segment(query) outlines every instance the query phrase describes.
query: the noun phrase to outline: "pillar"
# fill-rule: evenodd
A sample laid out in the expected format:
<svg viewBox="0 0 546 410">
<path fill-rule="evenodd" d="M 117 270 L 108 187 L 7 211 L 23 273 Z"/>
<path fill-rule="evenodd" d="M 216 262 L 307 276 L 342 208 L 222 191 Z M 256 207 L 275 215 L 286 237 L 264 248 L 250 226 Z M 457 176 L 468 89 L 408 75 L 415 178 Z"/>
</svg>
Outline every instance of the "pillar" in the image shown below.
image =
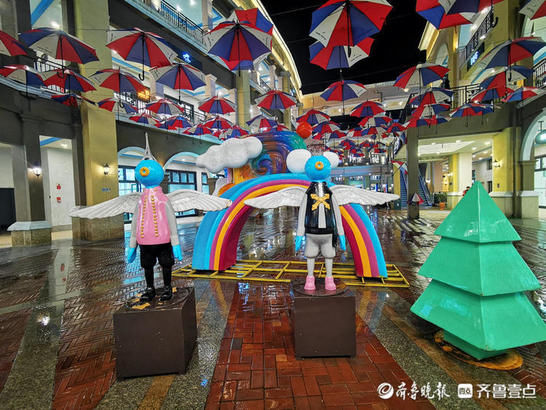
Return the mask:
<svg viewBox="0 0 546 410">
<path fill-rule="evenodd" d="M 519 191 L 516 203 L 516 217 L 521 218 L 538 218 L 539 212 L 539 197 L 538 193 L 534 191 L 534 184 L 535 162 L 533 159 L 528 161 L 519 161 L 519 165 L 521 172 L 521 191 Z"/>
<path fill-rule="evenodd" d="M 514 145 L 518 130 L 514 127 L 505 129 L 493 136 L 492 157 L 492 175 L 493 189 L 490 194 L 496 203 L 506 216 L 514 216 L 514 200 L 513 196 L 514 190 L 514 159 L 517 154 L 513 152 L 515 147 Z"/>
<path fill-rule="evenodd" d="M 85 180 L 85 205 L 89 206 L 100 203 L 118 196 L 116 123 L 114 114 L 85 103 L 81 105 L 82 143 Z M 112 67 L 111 52 L 105 45 L 107 41 L 107 32 L 109 28 L 109 19 L 108 0 L 98 0 L 91 2 L 84 0 L 73 0 L 75 35 L 96 49 L 99 61 L 93 62 L 80 66 L 80 72 L 86 77 L 98 70 Z M 73 234 L 76 239 L 101 240 L 124 237 L 123 215 L 111 218 L 97 219 L 73 219 Z M 96 100 L 111 97 L 113 92 L 103 88 L 91 93 L 86 93 L 86 97 Z M 106 163 L 110 166 L 110 173 L 105 176 L 103 167 Z"/>
<path fill-rule="evenodd" d="M 213 26 L 212 17 L 212 0 L 201 0 L 202 16 L 202 26 L 204 31 L 206 32 L 212 30 Z"/>
<path fill-rule="evenodd" d="M 281 88 L 283 92 L 290 93 L 291 89 L 290 84 L 290 73 L 287 71 L 282 70 L 284 71 L 281 71 L 280 75 L 282 82 L 282 88 Z M 283 115 L 283 121 L 284 125 L 288 127 L 290 129 L 292 128 L 291 119 L 291 110 L 289 109 L 285 109 Z"/>
<path fill-rule="evenodd" d="M 23 134 L 23 145 L 12 147 L 14 191 L 16 210 L 16 222 L 7 229 L 11 232 L 11 241 L 13 246 L 43 245 L 51 242 L 51 225 L 45 219 L 44 195 L 43 186 L 43 171 L 38 176 L 32 171 L 33 167 L 42 169 L 39 134 L 39 122 L 32 118 L 21 115 L 21 123 Z"/>
<path fill-rule="evenodd" d="M 213 75 L 211 74 L 207 74 L 205 78 L 205 97 L 207 98 L 211 98 L 215 96 L 216 96 L 216 82 L 217 78 Z"/>
<path fill-rule="evenodd" d="M 237 88 L 233 88 L 228 90 L 227 97 L 228 100 L 235 104 L 236 108 L 237 106 Z M 229 120 L 233 122 L 235 125 L 237 122 L 237 112 L 233 113 L 231 113 L 227 116 Z"/>
<path fill-rule="evenodd" d="M 276 68 L 274 64 L 271 64 L 269 67 L 269 85 L 272 90 L 276 89 L 276 80 L 277 76 L 276 73 Z"/>
<path fill-rule="evenodd" d="M 406 147 L 407 151 L 408 184 L 407 198 L 408 202 L 408 219 L 419 219 L 419 203 L 412 203 L 411 200 L 414 194 L 419 192 L 418 188 L 419 186 L 419 171 L 418 164 L 419 166 L 418 153 L 418 136 L 416 132 L 407 132 L 407 143 Z"/>
<path fill-rule="evenodd" d="M 250 96 L 249 73 L 247 70 L 240 70 L 236 75 L 237 104 L 237 122 L 239 126 L 243 127 L 247 126 L 246 122 L 250 119 Z"/>
<path fill-rule="evenodd" d="M 462 197 L 466 187 L 470 187 L 472 184 L 472 153 L 468 152 L 469 153 L 460 153 L 451 155 L 449 159 L 449 177 L 450 179 L 447 205 L 448 209 L 453 209 L 458 203 Z"/>
</svg>

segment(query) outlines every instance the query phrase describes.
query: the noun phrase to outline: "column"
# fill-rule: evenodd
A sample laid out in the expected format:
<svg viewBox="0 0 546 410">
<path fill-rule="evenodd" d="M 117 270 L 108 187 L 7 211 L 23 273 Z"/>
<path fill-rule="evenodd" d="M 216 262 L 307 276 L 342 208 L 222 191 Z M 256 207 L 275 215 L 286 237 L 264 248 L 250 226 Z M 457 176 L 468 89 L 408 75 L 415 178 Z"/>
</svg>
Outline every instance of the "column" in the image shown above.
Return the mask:
<svg viewBox="0 0 546 410">
<path fill-rule="evenodd" d="M 21 116 L 21 125 L 23 132 L 23 145 L 12 147 L 14 189 L 16 212 L 16 222 L 7 229 L 11 232 L 12 246 L 22 246 L 47 244 L 51 242 L 51 225 L 45 219 L 44 195 L 43 186 L 43 171 L 36 175 L 33 168 L 41 171 L 42 166 L 39 135 L 39 122 L 29 117 Z"/>
<path fill-rule="evenodd" d="M 472 186 L 472 153 L 468 152 L 469 153 L 463 153 L 453 154 L 450 158 L 450 188 L 448 194 L 448 208 L 453 209 L 461 199 L 466 188 Z"/>
<path fill-rule="evenodd" d="M 207 99 L 216 96 L 216 82 L 217 78 L 213 75 L 211 74 L 207 74 L 205 80 L 205 96 Z"/>
<path fill-rule="evenodd" d="M 85 180 L 85 201 L 88 206 L 100 203 L 118 196 L 117 161 L 118 161 L 117 150 L 116 124 L 114 114 L 87 104 L 82 104 L 81 109 L 82 135 L 82 144 Z M 99 61 L 89 63 L 85 65 L 80 65 L 80 71 L 84 76 L 88 76 L 100 69 L 112 68 L 111 52 L 105 45 L 107 41 L 107 31 L 109 27 L 109 13 L 107 0 L 98 0 L 91 2 L 84 0 L 74 0 L 73 6 L 74 12 L 75 35 L 96 49 Z M 114 238 L 120 238 L 124 237 L 123 215 L 111 218 L 97 219 L 73 219 L 73 232 L 75 239 L 102 240 Z M 103 88 L 85 95 L 93 100 L 98 100 L 112 96 L 112 92 Z M 104 175 L 104 164 L 109 164 L 110 170 L 108 175 Z"/>
<path fill-rule="evenodd" d="M 228 90 L 227 97 L 228 100 L 235 104 L 236 108 L 237 106 L 237 90 L 238 89 L 234 88 Z M 237 122 L 237 112 L 233 113 L 231 113 L 227 116 L 229 120 L 233 122 L 235 125 Z"/>
<path fill-rule="evenodd" d="M 517 137 L 517 129 L 514 127 L 504 129 L 504 130 L 493 137 L 492 156 L 492 175 L 493 189 L 490 194 L 496 203 L 506 216 L 513 216 L 514 212 L 514 200 L 513 196 L 514 186 L 514 144 Z"/>
<path fill-rule="evenodd" d="M 518 192 L 516 211 L 516 217 L 521 218 L 538 218 L 539 204 L 539 195 L 534 190 L 534 184 L 535 162 L 533 159 L 528 161 L 519 161 L 519 164 L 521 172 L 521 191 Z"/>
<path fill-rule="evenodd" d="M 282 91 L 287 92 L 285 93 L 290 93 L 291 89 L 290 84 L 290 73 L 287 71 L 282 70 L 280 74 L 282 82 Z M 292 128 L 290 110 L 289 109 L 285 110 L 284 109 L 283 118 L 283 123 L 290 129 Z"/>
<path fill-rule="evenodd" d="M 213 26 L 212 19 L 213 14 L 212 13 L 212 0 L 201 0 L 202 14 L 202 25 L 204 32 L 212 30 Z"/>
<path fill-rule="evenodd" d="M 276 89 L 276 80 L 277 76 L 276 73 L 276 69 L 275 65 L 271 64 L 269 67 L 269 85 L 272 90 Z"/>
<path fill-rule="evenodd" d="M 407 154 L 408 180 L 408 189 L 407 193 L 408 207 L 408 219 L 419 219 L 419 204 L 411 202 L 411 200 L 414 194 L 419 192 L 418 188 L 419 186 L 419 180 L 418 178 L 419 174 L 418 145 L 418 136 L 414 129 L 407 133 L 407 146 L 406 144 Z"/>
<path fill-rule="evenodd" d="M 238 125 L 242 127 L 246 127 L 246 123 L 250 118 L 250 96 L 249 73 L 247 70 L 240 70 L 236 75 L 237 104 L 237 121 Z"/>
</svg>

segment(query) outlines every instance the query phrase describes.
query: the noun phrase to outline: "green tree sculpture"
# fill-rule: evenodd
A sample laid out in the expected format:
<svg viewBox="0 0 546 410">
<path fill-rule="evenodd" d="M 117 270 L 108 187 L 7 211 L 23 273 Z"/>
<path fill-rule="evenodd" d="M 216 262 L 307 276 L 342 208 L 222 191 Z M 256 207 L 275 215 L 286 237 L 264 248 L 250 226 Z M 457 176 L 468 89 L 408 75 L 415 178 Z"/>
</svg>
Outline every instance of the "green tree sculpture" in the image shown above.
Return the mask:
<svg viewBox="0 0 546 410">
<path fill-rule="evenodd" d="M 442 237 L 418 273 L 433 280 L 411 308 L 411 312 L 444 329 L 444 339 L 448 342 L 479 360 L 501 354 L 507 349 L 546 340 L 546 325 L 524 292 L 540 288 L 540 283 L 511 243 L 521 239 L 511 224 L 487 193 L 480 182 L 477 181 L 434 233 Z"/>
</svg>

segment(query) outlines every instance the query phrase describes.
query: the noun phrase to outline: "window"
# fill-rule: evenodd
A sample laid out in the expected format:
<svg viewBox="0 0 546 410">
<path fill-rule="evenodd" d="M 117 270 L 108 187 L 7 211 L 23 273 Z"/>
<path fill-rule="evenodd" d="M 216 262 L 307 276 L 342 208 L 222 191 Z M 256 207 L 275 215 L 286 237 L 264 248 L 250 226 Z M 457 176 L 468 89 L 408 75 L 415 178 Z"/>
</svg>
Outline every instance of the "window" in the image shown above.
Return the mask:
<svg viewBox="0 0 546 410">
<path fill-rule="evenodd" d="M 487 160 L 487 170 L 491 170 L 492 168 L 492 160 L 491 158 Z"/>
<path fill-rule="evenodd" d="M 535 158 L 535 171 L 546 170 L 546 156 L 543 156 Z"/>
<path fill-rule="evenodd" d="M 171 192 L 182 189 L 197 190 L 197 186 L 195 182 L 195 172 L 174 170 L 168 170 L 168 192 Z M 186 216 L 192 216 L 196 215 L 196 211 L 193 209 L 188 211 L 176 213 L 177 217 Z"/>
<path fill-rule="evenodd" d="M 118 174 L 119 194 L 120 196 L 129 194 L 135 192 L 142 192 L 142 186 L 136 181 L 135 176 L 135 167 L 125 166 L 118 166 Z M 131 222 L 132 218 L 131 214 L 126 213 L 124 216 L 124 222 L 126 223 Z"/>
<path fill-rule="evenodd" d="M 208 177 L 207 173 L 202 173 L 201 176 L 202 188 L 202 192 L 207 194 L 211 194 L 210 193 L 208 182 Z"/>
</svg>

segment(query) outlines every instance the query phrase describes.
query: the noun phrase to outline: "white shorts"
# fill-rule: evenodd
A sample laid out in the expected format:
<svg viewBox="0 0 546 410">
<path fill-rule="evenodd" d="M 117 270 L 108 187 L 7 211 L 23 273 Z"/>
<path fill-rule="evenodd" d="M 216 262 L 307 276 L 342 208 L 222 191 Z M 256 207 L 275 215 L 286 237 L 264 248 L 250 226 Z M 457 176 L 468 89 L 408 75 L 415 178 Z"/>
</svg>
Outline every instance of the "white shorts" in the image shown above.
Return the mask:
<svg viewBox="0 0 546 410">
<path fill-rule="evenodd" d="M 308 258 L 314 258 L 318 256 L 320 251 L 321 255 L 326 258 L 335 258 L 336 251 L 332 244 L 332 234 L 306 234 L 306 242 L 304 255 Z"/>
</svg>

